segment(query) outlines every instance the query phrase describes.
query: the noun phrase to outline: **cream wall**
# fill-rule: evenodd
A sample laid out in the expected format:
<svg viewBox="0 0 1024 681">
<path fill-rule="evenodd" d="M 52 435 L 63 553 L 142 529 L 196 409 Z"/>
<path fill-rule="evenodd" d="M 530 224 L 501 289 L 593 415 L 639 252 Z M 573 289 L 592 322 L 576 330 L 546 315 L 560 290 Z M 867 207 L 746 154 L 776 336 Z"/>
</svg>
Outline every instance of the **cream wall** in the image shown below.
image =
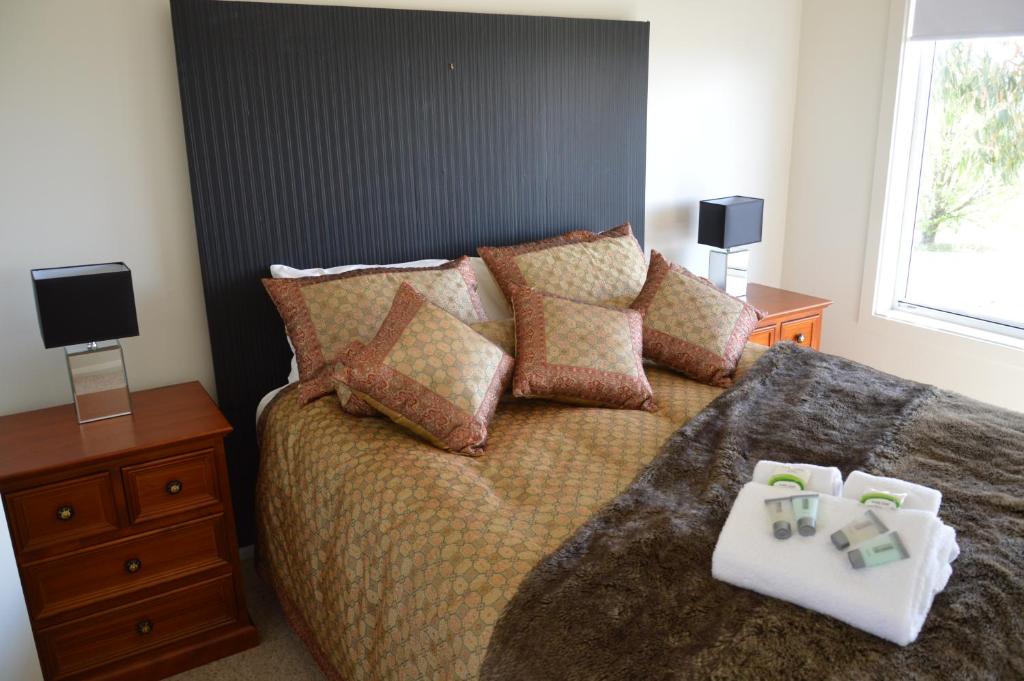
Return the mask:
<svg viewBox="0 0 1024 681">
<path fill-rule="evenodd" d="M 213 376 L 195 238 L 167 0 L 5 0 L 0 3 L 0 257 L 0 343 L 0 414 L 69 401 L 69 387 L 61 349 L 43 350 L 38 332 L 28 269 L 32 268 L 124 259 L 133 270 L 141 335 L 124 343 L 130 383 L 136 389 L 197 378 L 212 392 Z M 346 3 L 377 6 L 646 20 L 651 21 L 647 190 L 648 244 L 704 272 L 704 249 L 695 245 L 697 200 L 742 192 L 766 198 L 765 240 L 753 262 L 754 279 L 774 284 L 780 280 L 801 0 L 653 0 L 626 2 L 603 0 L 508 0 L 504 2 L 438 0 Z"/>
<path fill-rule="evenodd" d="M 902 376 L 952 389 L 982 400 L 1024 411 L 1024 351 L 874 317 L 870 304 L 890 138 L 899 35 L 903 13 L 902 0 L 818 0 L 804 3 L 799 58 L 799 82 L 793 132 L 789 203 L 782 286 L 834 299 L 835 304 L 826 312 L 822 348 Z"/>
</svg>

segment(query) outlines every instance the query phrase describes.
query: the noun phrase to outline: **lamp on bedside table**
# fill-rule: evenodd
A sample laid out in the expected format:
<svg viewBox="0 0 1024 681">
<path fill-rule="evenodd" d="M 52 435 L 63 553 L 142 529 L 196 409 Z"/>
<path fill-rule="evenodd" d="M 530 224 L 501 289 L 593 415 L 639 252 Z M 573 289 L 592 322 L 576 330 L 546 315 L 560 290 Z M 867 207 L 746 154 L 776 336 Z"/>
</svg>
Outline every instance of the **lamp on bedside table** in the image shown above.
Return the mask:
<svg viewBox="0 0 1024 681">
<path fill-rule="evenodd" d="M 761 242 L 764 199 L 740 196 L 732 196 L 716 199 L 700 201 L 698 243 L 712 247 L 709 258 L 708 278 L 719 288 L 734 296 L 741 297 L 746 295 L 747 276 L 750 252 L 736 247 Z"/>
<path fill-rule="evenodd" d="M 46 348 L 64 347 L 78 421 L 82 423 L 131 414 L 131 404 L 120 339 L 139 335 L 130 269 L 122 262 L 100 264 L 40 269 L 31 270 L 41 335 Z"/>
</svg>

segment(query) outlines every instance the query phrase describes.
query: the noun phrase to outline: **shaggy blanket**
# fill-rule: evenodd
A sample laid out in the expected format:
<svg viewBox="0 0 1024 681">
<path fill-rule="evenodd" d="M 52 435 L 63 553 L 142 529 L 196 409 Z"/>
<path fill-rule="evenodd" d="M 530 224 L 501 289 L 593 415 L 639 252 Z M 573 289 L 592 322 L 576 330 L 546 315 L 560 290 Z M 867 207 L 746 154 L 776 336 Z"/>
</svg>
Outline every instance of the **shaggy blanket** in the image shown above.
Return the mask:
<svg viewBox="0 0 1024 681">
<path fill-rule="evenodd" d="M 657 458 L 615 499 L 526 577 L 495 627 L 480 674 L 483 679 L 812 679 L 1024 678 L 1024 415 L 997 408 L 933 387 L 907 381 L 840 358 L 782 343 L 768 352 L 748 374 L 670 438 Z M 761 458 L 838 466 L 845 476 L 855 469 L 912 481 L 940 489 L 944 495 L 940 516 L 957 530 L 961 552 L 946 590 L 937 596 L 918 641 L 904 649 L 825 616 L 711 579 L 711 553 L 736 494 Z"/>
</svg>

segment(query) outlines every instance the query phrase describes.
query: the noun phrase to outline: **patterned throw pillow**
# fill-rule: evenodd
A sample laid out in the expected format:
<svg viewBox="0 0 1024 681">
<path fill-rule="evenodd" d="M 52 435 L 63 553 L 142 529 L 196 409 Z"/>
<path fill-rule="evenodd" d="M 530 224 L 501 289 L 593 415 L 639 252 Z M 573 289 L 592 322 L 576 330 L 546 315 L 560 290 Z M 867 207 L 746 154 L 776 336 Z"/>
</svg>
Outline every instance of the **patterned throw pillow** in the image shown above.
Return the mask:
<svg viewBox="0 0 1024 681">
<path fill-rule="evenodd" d="M 643 314 L 643 352 L 644 356 L 708 384 L 725 387 L 731 385 L 736 365 L 747 341 L 762 313 L 748 304 L 723 292 L 706 279 L 696 276 L 681 266 L 670 263 L 657 251 L 652 251 L 647 281 L 632 307 Z"/>
<path fill-rule="evenodd" d="M 349 387 L 358 397 L 393 420 L 441 448 L 471 455 L 479 455 L 487 437 L 487 428 L 498 402 L 510 379 L 514 362 L 513 358 L 451 314 L 431 303 L 407 283 L 402 283 L 390 310 L 373 340 L 367 344 L 353 342 L 335 373 L 335 378 Z"/>
<path fill-rule="evenodd" d="M 481 247 L 477 250 L 493 274 L 506 297 L 511 301 L 511 286 L 525 286 L 581 302 L 628 307 L 642 288 L 646 274 L 646 266 L 642 250 L 632 233 L 631 226 L 627 223 L 603 232 L 574 231 L 557 237 L 503 248 Z"/>
<path fill-rule="evenodd" d="M 470 326 L 473 330 L 480 334 L 498 346 L 509 355 L 515 357 L 515 324 L 513 318 L 503 319 L 472 323 Z"/>
<path fill-rule="evenodd" d="M 642 316 L 634 310 L 587 304 L 544 293 L 525 287 L 514 287 L 512 299 L 515 321 L 517 359 L 513 381 L 513 394 L 517 397 L 534 397 L 587 405 L 654 411 L 651 387 L 643 370 L 642 357 Z"/>
<path fill-rule="evenodd" d="M 294 346 L 299 370 L 299 396 L 304 404 L 335 389 L 331 370 L 352 341 L 369 342 L 386 316 L 399 286 L 404 282 L 412 283 L 429 300 L 467 323 L 485 320 L 476 288 L 476 280 L 468 257 L 463 257 L 440 266 L 425 268 L 380 268 L 364 269 L 333 275 L 286 279 L 263 279 L 263 283 L 276 306 Z M 343 387 L 337 390 L 344 410 L 357 414 L 374 413 L 366 405 L 352 399 Z"/>
</svg>

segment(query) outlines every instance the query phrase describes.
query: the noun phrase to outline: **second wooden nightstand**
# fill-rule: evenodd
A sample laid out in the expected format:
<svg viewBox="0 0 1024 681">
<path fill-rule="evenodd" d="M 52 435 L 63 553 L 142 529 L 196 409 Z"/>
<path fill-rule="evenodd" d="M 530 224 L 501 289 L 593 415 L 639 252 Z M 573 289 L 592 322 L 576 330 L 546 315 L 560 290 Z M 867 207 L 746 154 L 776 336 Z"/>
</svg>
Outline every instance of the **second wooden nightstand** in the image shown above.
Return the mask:
<svg viewBox="0 0 1024 681">
<path fill-rule="evenodd" d="M 832 304 L 831 300 L 816 297 L 758 284 L 750 283 L 747 287 L 746 301 L 766 314 L 765 318 L 761 320 L 750 337 L 750 342 L 768 346 L 780 341 L 790 341 L 819 350 L 824 308 Z"/>
<path fill-rule="evenodd" d="M 255 645 L 258 640 L 246 609 L 239 565 L 235 528 L 222 439 L 232 429 L 199 383 L 189 383 L 133 393 L 134 415 L 79 425 L 71 405 L 0 417 L 0 485 L 26 601 L 44 674 L 47 679 L 158 679 Z"/>
</svg>

